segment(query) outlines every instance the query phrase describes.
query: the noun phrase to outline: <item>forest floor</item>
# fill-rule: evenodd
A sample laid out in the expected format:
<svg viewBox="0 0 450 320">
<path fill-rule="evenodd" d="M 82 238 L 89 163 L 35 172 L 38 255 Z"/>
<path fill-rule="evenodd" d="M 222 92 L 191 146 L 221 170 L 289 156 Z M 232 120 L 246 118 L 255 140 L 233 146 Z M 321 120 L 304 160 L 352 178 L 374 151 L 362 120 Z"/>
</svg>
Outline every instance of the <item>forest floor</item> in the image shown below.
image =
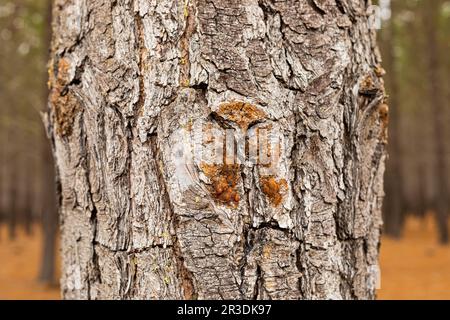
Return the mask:
<svg viewBox="0 0 450 320">
<path fill-rule="evenodd" d="M 27 299 L 34 300 L 49 300 L 60 299 L 59 289 L 57 285 L 52 286 L 42 284 L 37 281 L 39 273 L 41 251 L 42 239 L 40 227 L 36 225 L 32 230 L 32 235 L 26 235 L 22 229 L 17 230 L 17 238 L 13 241 L 9 240 L 7 228 L 0 226 L 0 299 L 15 300 Z"/>
<path fill-rule="evenodd" d="M 424 218 L 411 217 L 407 219 L 402 238 L 400 240 L 384 237 L 382 241 L 380 262 L 381 266 L 381 288 L 378 293 L 378 299 L 385 300 L 423 299 L 428 300 L 433 299 L 446 300 L 450 300 L 450 245 L 444 246 L 438 243 L 436 227 L 433 216 L 431 214 Z"/>
<path fill-rule="evenodd" d="M 430 216 L 425 219 L 410 217 L 406 223 L 403 239 L 399 240 L 384 237 L 381 249 L 381 288 L 378 293 L 379 299 L 450 299 L 450 246 L 440 246 L 437 242 L 433 218 Z M 6 228 L 0 226 L 0 299 L 59 299 L 60 295 L 57 287 L 46 286 L 41 284 L 36 280 L 38 275 L 41 250 L 41 234 L 38 227 L 33 228 L 33 235 L 28 236 L 20 230 L 15 241 L 8 240 Z"/>
</svg>

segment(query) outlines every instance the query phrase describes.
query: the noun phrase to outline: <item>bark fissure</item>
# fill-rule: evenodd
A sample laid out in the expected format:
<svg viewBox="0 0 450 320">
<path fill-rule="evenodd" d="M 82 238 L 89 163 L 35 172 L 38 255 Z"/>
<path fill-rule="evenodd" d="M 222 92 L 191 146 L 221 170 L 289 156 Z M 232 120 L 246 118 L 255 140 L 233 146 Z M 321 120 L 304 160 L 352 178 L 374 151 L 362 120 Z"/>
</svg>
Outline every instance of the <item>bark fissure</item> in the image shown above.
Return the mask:
<svg viewBox="0 0 450 320">
<path fill-rule="evenodd" d="M 157 176 L 158 182 L 164 195 L 165 200 L 169 208 L 171 217 L 172 224 L 172 228 L 174 231 L 172 235 L 173 239 L 172 241 L 174 250 L 177 267 L 178 276 L 180 280 L 182 286 L 182 290 L 184 299 L 189 300 L 195 300 L 197 296 L 195 289 L 192 273 L 186 268 L 182 252 L 180 246 L 176 230 L 178 229 L 179 223 L 179 219 L 175 214 L 174 208 L 172 206 L 172 202 L 169 194 L 167 191 L 167 187 L 166 183 L 164 179 L 164 175 L 159 166 L 158 165 Z M 157 135 L 153 135 L 150 139 L 150 143 L 155 159 L 156 163 L 162 163 L 162 159 L 160 157 L 160 151 L 159 151 Z"/>
<path fill-rule="evenodd" d="M 326 11 L 320 7 L 320 6 L 317 2 L 317 0 L 307 0 L 307 1 L 309 4 L 314 10 L 315 11 L 321 15 L 325 15 L 326 13 Z"/>
</svg>

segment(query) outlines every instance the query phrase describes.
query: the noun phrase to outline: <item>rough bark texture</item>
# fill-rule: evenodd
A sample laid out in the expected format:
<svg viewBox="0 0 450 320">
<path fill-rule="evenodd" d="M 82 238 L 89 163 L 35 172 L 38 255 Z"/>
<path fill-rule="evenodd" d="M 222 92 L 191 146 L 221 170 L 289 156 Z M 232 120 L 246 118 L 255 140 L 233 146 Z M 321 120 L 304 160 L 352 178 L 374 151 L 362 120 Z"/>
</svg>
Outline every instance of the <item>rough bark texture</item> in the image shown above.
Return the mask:
<svg viewBox="0 0 450 320">
<path fill-rule="evenodd" d="M 61 184 L 61 213 L 63 268 L 62 289 L 66 299 L 374 299 L 378 275 L 378 256 L 387 119 L 381 68 L 373 30 L 369 30 L 367 1 L 349 0 L 270 1 L 266 0 L 185 0 L 56 0 L 54 7 L 54 33 L 50 74 L 51 92 L 49 116 Z M 211 133 L 211 140 L 199 142 L 204 146 L 231 130 L 234 142 L 242 141 L 262 130 L 268 130 L 280 140 L 274 170 L 252 163 L 214 165 L 212 161 L 181 161 L 179 155 L 182 148 L 195 148 L 197 143 L 193 128 L 203 122 Z"/>
</svg>

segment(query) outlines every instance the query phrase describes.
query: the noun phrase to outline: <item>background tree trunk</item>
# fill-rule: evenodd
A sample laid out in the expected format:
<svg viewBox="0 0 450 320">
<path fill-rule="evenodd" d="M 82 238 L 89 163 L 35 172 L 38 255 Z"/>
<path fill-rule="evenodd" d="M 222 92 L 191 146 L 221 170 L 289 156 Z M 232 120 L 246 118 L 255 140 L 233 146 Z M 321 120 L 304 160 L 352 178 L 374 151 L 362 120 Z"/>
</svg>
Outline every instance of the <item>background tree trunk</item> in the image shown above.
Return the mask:
<svg viewBox="0 0 450 320">
<path fill-rule="evenodd" d="M 41 170 L 42 174 L 41 181 L 41 214 L 43 241 L 40 270 L 39 275 L 39 280 L 48 284 L 55 284 L 56 280 L 55 263 L 56 265 L 56 246 L 58 222 L 57 186 L 55 175 L 55 162 L 52 155 L 52 147 L 54 147 L 53 140 L 50 145 L 47 140 L 47 135 L 51 136 L 53 133 L 41 130 L 42 137 L 41 152 Z M 50 46 L 51 40 L 52 3 L 52 1 L 47 0 L 47 8 L 45 17 L 47 22 L 45 25 L 46 29 L 44 41 Z M 43 93 L 47 99 L 49 95 L 48 85 L 44 81 Z"/>
<path fill-rule="evenodd" d="M 391 5 L 391 19 L 386 27 L 383 31 L 384 41 L 384 59 L 386 68 L 391 71 L 388 80 L 386 84 L 388 89 L 390 107 L 389 138 L 389 159 L 387 167 L 386 182 L 386 196 L 384 208 L 385 233 L 396 238 L 401 237 L 406 205 L 404 200 L 403 189 L 404 182 L 402 168 L 403 149 L 401 138 L 401 126 L 400 105 L 398 99 L 399 89 L 399 85 L 397 77 L 396 58 L 394 50 L 394 45 L 396 37 L 395 22 L 397 11 L 397 5 L 394 1 Z"/>
<path fill-rule="evenodd" d="M 439 56 L 439 48 L 437 31 L 440 19 L 440 13 L 439 8 L 442 3 L 438 0 L 424 4 L 424 24 L 427 34 L 427 54 L 426 54 L 428 70 L 428 79 L 430 94 L 431 109 L 432 116 L 435 147 L 435 163 L 434 161 L 436 190 L 434 205 L 436 213 L 436 218 L 439 235 L 439 239 L 442 244 L 449 244 L 448 216 L 449 210 L 448 198 L 449 192 L 447 181 L 449 176 L 447 167 L 446 136 L 446 127 L 445 104 L 445 89 L 442 88 L 442 81 L 440 71 L 443 65 Z"/>
<path fill-rule="evenodd" d="M 54 285 L 56 282 L 56 274 L 55 270 L 56 258 L 56 246 L 58 223 L 58 210 L 56 201 L 55 174 L 54 160 L 53 159 L 50 147 L 47 143 L 42 143 L 42 170 L 42 199 L 41 214 L 43 241 L 39 276 L 39 280 L 47 284 Z"/>
<path fill-rule="evenodd" d="M 373 299 L 379 276 L 378 257 L 388 108 L 384 103 L 384 91 L 374 33 L 369 27 L 366 1 L 335 0 L 287 1 L 250 0 L 246 1 L 220 0 L 207 1 L 141 0 L 96 1 L 56 0 L 54 7 L 52 58 L 50 73 L 51 89 L 48 129 L 53 133 L 56 160 L 61 182 L 63 278 L 62 287 L 64 297 L 70 299 Z M 211 152 L 198 161 L 183 151 L 205 147 L 226 137 L 224 162 L 215 162 Z M 247 156 L 257 147 L 259 157 L 267 155 L 271 161 L 263 164 L 250 161 L 236 164 L 227 156 L 236 145 Z M 276 148 L 265 148 L 262 141 L 252 139 L 261 132 L 269 132 Z M 194 134 L 199 125 L 212 135 L 201 140 Z"/>
</svg>

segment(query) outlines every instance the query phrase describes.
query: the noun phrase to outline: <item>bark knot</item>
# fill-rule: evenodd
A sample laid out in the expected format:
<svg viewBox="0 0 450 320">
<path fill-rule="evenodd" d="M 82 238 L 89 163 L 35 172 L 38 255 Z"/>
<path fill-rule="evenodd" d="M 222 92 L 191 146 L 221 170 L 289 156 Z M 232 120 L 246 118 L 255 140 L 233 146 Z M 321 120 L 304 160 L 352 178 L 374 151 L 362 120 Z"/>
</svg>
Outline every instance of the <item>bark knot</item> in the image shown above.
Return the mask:
<svg viewBox="0 0 450 320">
<path fill-rule="evenodd" d="M 224 103 L 220 105 L 217 114 L 224 119 L 237 123 L 242 129 L 246 131 L 253 124 L 264 120 L 267 116 L 265 112 L 257 107 L 249 103 L 237 101 L 230 102 Z"/>
<path fill-rule="evenodd" d="M 240 173 L 240 166 L 236 164 L 232 164 L 212 165 L 203 163 L 200 167 L 205 174 L 212 182 L 211 188 L 211 193 L 213 197 L 217 202 L 231 206 L 236 207 L 239 203 L 240 199 L 240 195 L 237 186 L 239 181 Z"/>
<path fill-rule="evenodd" d="M 51 89 L 50 96 L 50 101 L 56 122 L 56 131 L 59 136 L 63 137 L 71 135 L 74 121 L 77 113 L 80 110 L 78 101 L 74 94 L 70 91 L 68 87 L 70 83 L 70 64 L 65 58 L 61 58 L 54 70 L 50 69 L 49 72 L 49 81 Z"/>
</svg>

